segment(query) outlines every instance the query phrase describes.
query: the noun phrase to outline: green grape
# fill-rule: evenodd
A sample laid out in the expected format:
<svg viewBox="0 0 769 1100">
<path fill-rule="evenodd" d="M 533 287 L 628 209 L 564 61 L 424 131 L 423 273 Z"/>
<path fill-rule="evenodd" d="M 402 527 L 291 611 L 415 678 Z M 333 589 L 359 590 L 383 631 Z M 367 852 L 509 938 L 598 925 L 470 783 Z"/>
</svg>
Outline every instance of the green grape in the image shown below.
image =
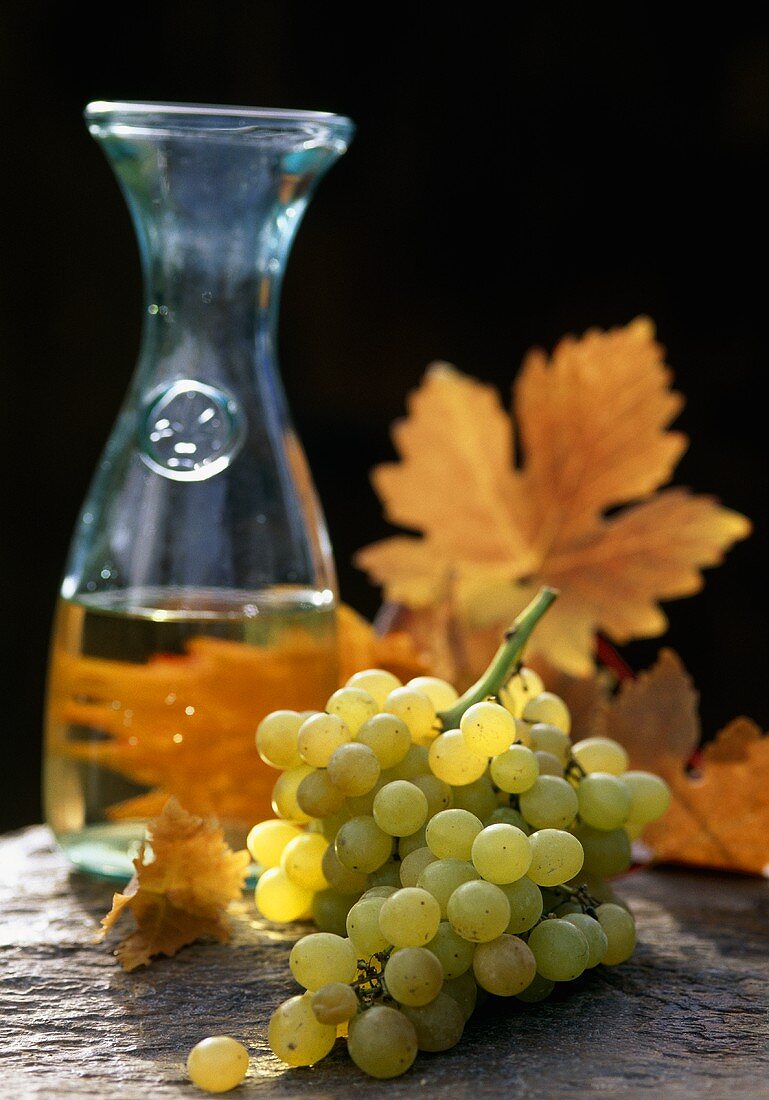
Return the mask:
<svg viewBox="0 0 769 1100">
<path fill-rule="evenodd" d="M 280 866 L 292 882 L 313 892 L 326 888 L 329 884 L 323 872 L 322 862 L 324 854 L 329 845 L 327 840 L 320 834 L 308 832 L 290 841 L 282 853 Z"/>
<path fill-rule="evenodd" d="M 472 862 L 481 877 L 495 884 L 512 883 L 526 874 L 531 863 L 532 857 L 531 849 L 527 835 L 514 826 L 505 824 L 495 824 L 484 828 L 474 839 L 471 851 Z"/>
<path fill-rule="evenodd" d="M 456 888 L 466 882 L 479 878 L 479 873 L 471 862 L 452 858 L 437 860 L 427 865 L 420 874 L 417 884 L 420 888 L 428 891 L 436 900 L 439 904 L 442 918 L 446 918 L 448 900 Z"/>
<path fill-rule="evenodd" d="M 348 895 L 354 894 L 359 895 L 366 889 L 367 881 L 367 876 L 363 873 L 350 870 L 339 862 L 333 843 L 329 845 L 323 853 L 322 862 L 322 872 L 327 882 L 332 889 L 341 894 Z"/>
<path fill-rule="evenodd" d="M 270 819 L 255 825 L 248 834 L 247 847 L 254 861 L 265 869 L 279 866 L 283 850 L 288 842 L 298 836 L 302 835 L 302 831 L 296 826 L 290 822 L 278 819 Z"/>
<path fill-rule="evenodd" d="M 405 1073 L 413 1064 L 418 1050 L 416 1029 L 402 1011 L 388 1006 L 375 1005 L 352 1018 L 349 1026 L 348 1051 L 354 1063 L 367 1074 L 378 1079 L 389 1079 Z"/>
<path fill-rule="evenodd" d="M 379 914 L 379 925 L 382 933 L 390 944 L 397 948 L 406 947 L 424 946 L 436 935 L 441 918 L 440 906 L 434 897 L 426 890 L 417 887 L 401 888 L 396 893 L 385 899 Z"/>
<path fill-rule="evenodd" d="M 354 990 L 349 984 L 337 981 L 326 984 L 316 991 L 312 998 L 312 1010 L 317 1020 L 322 1024 L 335 1026 L 346 1022 L 356 1014 L 358 1007 L 358 999 Z"/>
<path fill-rule="evenodd" d="M 539 777 L 540 772 L 537 757 L 532 750 L 522 745 L 514 744 L 509 749 L 493 758 L 490 764 L 490 773 L 494 782 L 502 791 L 519 794 L 529 790 Z"/>
<path fill-rule="evenodd" d="M 302 918 L 310 912 L 313 900 L 313 892 L 292 881 L 280 867 L 268 869 L 259 877 L 255 892 L 255 900 L 257 908 L 266 919 L 276 923 L 288 923 Z"/>
<path fill-rule="evenodd" d="M 582 846 L 578 838 L 570 833 L 557 829 L 541 829 L 528 837 L 533 859 L 526 875 L 539 886 L 551 887 L 566 882 L 578 873 L 583 865 L 584 855 Z"/>
<path fill-rule="evenodd" d="M 599 922 L 607 937 L 608 945 L 603 961 L 607 965 L 616 965 L 625 961 L 632 955 L 636 941 L 636 934 L 635 923 L 631 914 L 622 906 L 610 903 L 604 903 L 597 908 L 596 913 Z"/>
<path fill-rule="evenodd" d="M 451 858 L 465 860 L 469 860 L 474 839 L 483 827 L 481 821 L 473 814 L 465 810 L 452 808 L 438 813 L 427 823 L 425 834 L 427 845 L 439 859 Z"/>
<path fill-rule="evenodd" d="M 628 818 L 632 800 L 631 793 L 624 784 L 623 780 L 609 773 L 593 772 L 580 780 L 577 791 L 580 819 L 586 824 L 600 830 L 608 831 L 620 828 Z"/>
<path fill-rule="evenodd" d="M 429 760 L 431 771 L 440 779 L 452 786 L 462 786 L 474 782 L 484 774 L 488 765 L 488 758 L 473 752 L 468 748 L 461 731 L 457 729 L 448 731 L 433 739 L 429 749 Z"/>
<path fill-rule="evenodd" d="M 528 1003 L 537 1003 L 543 1001 L 548 997 L 555 987 L 555 983 L 539 974 L 536 974 L 529 986 L 523 992 L 516 995 L 518 1000 Z"/>
<path fill-rule="evenodd" d="M 622 873 L 630 867 L 631 857 L 630 842 L 626 831 L 621 828 L 610 831 L 596 829 L 581 823 L 574 827 L 574 836 L 578 838 L 584 849 L 584 868 L 589 873 L 604 878 Z"/>
<path fill-rule="evenodd" d="M 567 901 L 557 906 L 554 911 L 554 914 L 559 917 L 563 917 L 584 912 L 584 911 L 581 905 L 575 901 Z"/>
<path fill-rule="evenodd" d="M 304 720 L 300 714 L 291 710 L 279 710 L 267 715 L 260 723 L 256 732 L 256 746 L 262 760 L 270 766 L 284 770 L 301 763 L 297 745 L 297 734 Z"/>
<path fill-rule="evenodd" d="M 456 1000 L 442 992 L 428 1004 L 420 1007 L 403 1006 L 402 1012 L 413 1025 L 416 1032 L 418 1048 L 423 1051 L 436 1052 L 447 1050 L 456 1045 L 462 1037 L 464 1026 L 464 1014 Z"/>
<path fill-rule="evenodd" d="M 495 810 L 497 803 L 497 795 L 489 775 L 484 775 L 472 783 L 453 789 L 449 787 L 451 801 L 445 806 L 437 807 L 431 816 L 443 809 L 453 807 L 467 810 L 482 820 Z"/>
<path fill-rule="evenodd" d="M 389 885 L 382 885 L 380 886 L 373 886 L 366 890 L 365 894 L 363 896 L 364 898 L 373 897 L 387 898 L 396 892 L 401 887 Z"/>
<path fill-rule="evenodd" d="M 320 820 L 320 830 L 329 842 L 333 842 L 339 830 L 344 823 L 351 819 L 352 815 L 346 805 L 342 805 L 344 806 L 336 813 L 327 818 Z"/>
<path fill-rule="evenodd" d="M 394 690 L 387 697 L 384 704 L 384 711 L 397 716 L 405 722 L 413 739 L 418 742 L 432 739 L 436 734 L 437 718 L 435 708 L 427 695 L 411 687 L 402 687 Z"/>
<path fill-rule="evenodd" d="M 545 691 L 527 701 L 521 717 L 529 723 L 545 723 L 554 726 L 568 734 L 571 728 L 571 721 L 568 709 L 562 699 L 553 693 Z"/>
<path fill-rule="evenodd" d="M 396 780 L 383 786 L 376 795 L 373 804 L 373 816 L 378 826 L 389 835 L 400 837 L 413 834 L 425 824 L 428 816 L 428 800 L 423 791 L 416 785 L 404 780 Z"/>
<path fill-rule="evenodd" d="M 348 796 L 345 805 L 352 816 L 373 816 L 373 806 L 374 800 L 377 794 L 388 781 L 380 776 L 380 778 L 372 788 L 365 794 L 357 796 Z"/>
<path fill-rule="evenodd" d="M 543 751 L 551 753 L 564 765 L 567 763 L 571 748 L 571 741 L 567 733 L 556 726 L 542 722 L 538 722 L 531 726 L 530 730 L 531 748 L 535 751 Z"/>
<path fill-rule="evenodd" d="M 303 778 L 297 789 L 297 802 L 302 811 L 311 817 L 321 819 L 332 815 L 338 812 L 344 804 L 345 796 L 343 792 L 330 783 L 326 769 L 319 769 L 311 772 Z"/>
<path fill-rule="evenodd" d="M 398 950 L 392 954 L 385 965 L 384 974 L 385 983 L 390 996 L 402 1005 L 419 1006 L 427 1004 L 435 998 L 441 990 L 444 978 L 442 965 L 436 956 L 424 947 L 410 947 Z"/>
<path fill-rule="evenodd" d="M 379 915 L 386 898 L 368 894 L 352 906 L 347 916 L 346 926 L 347 934 L 354 947 L 359 959 L 367 960 L 377 953 L 385 950 L 391 945 L 379 927 Z"/>
<path fill-rule="evenodd" d="M 306 989 L 314 991 L 331 982 L 353 983 L 357 975 L 357 957 L 355 949 L 349 939 L 329 933 L 318 932 L 303 937 L 294 944 L 289 956 L 289 967 L 296 981 Z"/>
<path fill-rule="evenodd" d="M 527 931 L 535 925 L 542 915 L 543 907 L 543 901 L 541 892 L 537 885 L 527 876 L 515 882 L 500 886 L 510 905 L 510 919 L 506 930 L 506 934 L 518 934 Z"/>
<path fill-rule="evenodd" d="M 476 945 L 464 939 L 455 931 L 447 920 L 442 920 L 434 937 L 428 942 L 427 947 L 440 961 L 443 970 L 444 980 L 450 981 L 462 975 L 471 967 Z"/>
<path fill-rule="evenodd" d="M 234 1088 L 242 1082 L 248 1070 L 249 1062 L 248 1052 L 243 1045 L 230 1037 L 221 1035 L 207 1038 L 197 1043 L 190 1052 L 187 1059 L 187 1070 L 190 1078 L 196 1086 L 210 1092 L 226 1092 Z"/>
<path fill-rule="evenodd" d="M 395 859 L 390 859 L 375 871 L 369 874 L 368 879 L 370 887 L 388 887 L 394 890 L 401 888 L 400 874 L 401 862 Z"/>
<path fill-rule="evenodd" d="M 293 997 L 279 1006 L 271 1016 L 268 1028 L 268 1043 L 274 1054 L 284 1062 L 295 1067 L 312 1065 L 327 1056 L 336 1041 L 336 1026 L 324 1025 L 316 1019 L 312 1006 L 313 994 L 305 993 Z"/>
<path fill-rule="evenodd" d="M 537 967 L 533 953 L 524 941 L 515 935 L 504 934 L 492 941 L 479 943 L 476 949 L 473 961 L 473 970 L 477 984 L 494 995 L 505 997 L 514 996 L 524 991 L 530 984 L 536 973 Z"/>
<path fill-rule="evenodd" d="M 492 757 L 504 752 L 511 746 L 516 736 L 516 728 L 514 719 L 504 707 L 492 701 L 481 701 L 471 706 L 465 711 L 460 720 L 460 729 L 468 749 L 481 756 Z"/>
<path fill-rule="evenodd" d="M 337 748 L 350 741 L 352 736 L 350 731 L 341 718 L 334 714 L 318 713 L 306 719 L 299 730 L 297 743 L 300 757 L 304 763 L 315 768 L 326 768 L 331 756 Z"/>
<path fill-rule="evenodd" d="M 544 690 L 544 684 L 541 678 L 534 670 L 522 666 L 514 676 L 509 679 L 499 693 L 499 701 L 514 717 L 518 718 L 522 716 L 526 704 L 532 699 L 540 695 Z"/>
<path fill-rule="evenodd" d="M 429 848 L 425 846 L 413 850 L 400 862 L 400 884 L 405 887 L 410 886 L 416 886 L 421 873 L 427 865 L 435 862 L 436 858 Z"/>
<path fill-rule="evenodd" d="M 519 796 L 520 810 L 526 820 L 537 829 L 557 829 L 564 828 L 572 823 L 577 814 L 578 806 L 577 794 L 567 781 L 554 776 L 540 775 L 531 788 Z"/>
<path fill-rule="evenodd" d="M 326 709 L 330 715 L 335 715 L 341 720 L 349 732 L 348 740 L 355 736 L 362 725 L 369 719 L 378 713 L 379 708 L 375 699 L 369 692 L 357 687 L 345 687 L 337 690 L 327 700 Z"/>
<path fill-rule="evenodd" d="M 403 861 L 412 852 L 420 848 L 427 846 L 426 837 L 426 829 L 423 827 L 414 833 L 407 836 L 403 837 L 398 840 L 398 854 Z"/>
<path fill-rule="evenodd" d="M 447 910 L 448 919 L 456 932 L 465 939 L 472 942 L 487 942 L 497 938 L 505 932 L 510 920 L 510 907 L 507 897 L 499 887 L 483 880 L 467 881 L 458 887 L 452 894 L 448 901 Z"/>
<path fill-rule="evenodd" d="M 508 806 L 499 806 L 487 817 L 483 821 L 484 826 L 500 823 L 513 825 L 528 835 L 532 832 L 532 828 L 524 819 L 518 811 Z"/>
<path fill-rule="evenodd" d="M 428 807 L 427 818 L 431 818 L 441 811 L 452 807 L 454 803 L 454 794 L 450 786 L 432 774 L 422 774 L 415 777 L 411 780 L 425 795 Z M 462 787 L 462 791 L 467 789 Z"/>
<path fill-rule="evenodd" d="M 538 750 L 534 752 L 537 760 L 540 775 L 550 775 L 563 779 L 565 770 L 563 765 L 559 759 L 553 753 L 542 750 Z"/>
<path fill-rule="evenodd" d="M 403 759 L 393 766 L 387 769 L 386 777 L 387 781 L 402 779 L 414 782 L 417 777 L 430 775 L 428 748 L 426 746 L 412 744 Z"/>
<path fill-rule="evenodd" d="M 450 709 L 459 698 L 458 692 L 449 682 L 439 678 L 430 676 L 421 676 L 410 679 L 405 686 L 419 691 L 426 695 L 437 712 Z"/>
<path fill-rule="evenodd" d="M 346 935 L 346 921 L 350 910 L 357 900 L 357 895 L 343 894 L 333 889 L 328 889 L 317 892 L 313 897 L 311 913 L 313 921 L 319 931 L 332 933 L 342 936 Z"/>
<path fill-rule="evenodd" d="M 380 777 L 380 764 L 376 755 L 369 746 L 358 742 L 349 742 L 337 748 L 329 758 L 327 773 L 330 783 L 346 796 L 361 796 L 370 792 L 376 785 Z"/>
<path fill-rule="evenodd" d="M 589 956 L 586 969 L 592 968 L 604 961 L 608 948 L 608 938 L 599 921 L 581 911 L 563 915 L 563 919 L 573 924 L 582 931 L 588 944 Z"/>
<path fill-rule="evenodd" d="M 618 776 L 623 774 L 627 769 L 629 762 L 628 754 L 621 744 L 611 739 L 600 737 L 591 737 L 580 741 L 572 746 L 572 755 L 586 773 L 605 772 Z"/>
<path fill-rule="evenodd" d="M 402 686 L 401 681 L 391 672 L 380 669 L 367 669 L 356 673 L 348 680 L 345 686 L 349 688 L 356 688 L 364 691 L 374 698 L 379 709 L 383 709 L 384 701 L 390 692 Z"/>
<path fill-rule="evenodd" d="M 356 816 L 343 824 L 337 834 L 335 841 L 336 854 L 339 860 L 347 869 L 364 873 L 370 873 L 376 870 L 389 859 L 393 848 L 392 838 L 380 829 L 372 816 Z"/>
<path fill-rule="evenodd" d="M 357 730 L 356 741 L 369 746 L 375 754 L 382 769 L 392 768 L 404 760 L 411 746 L 411 734 L 407 725 L 401 718 L 389 713 L 375 714 Z"/>
<path fill-rule="evenodd" d="M 302 764 L 284 771 L 277 779 L 272 789 L 272 809 L 278 817 L 299 823 L 307 823 L 311 817 L 303 811 L 299 805 L 297 799 L 298 788 L 304 778 L 314 770 L 306 764 Z"/>
<path fill-rule="evenodd" d="M 444 982 L 442 992 L 456 1001 L 466 1022 L 469 1019 L 475 1009 L 478 998 L 478 987 L 470 964 L 466 971 L 454 978 L 448 979 Z M 468 946 L 474 949 L 474 945 L 470 945 L 463 941 Z"/>
<path fill-rule="evenodd" d="M 587 940 L 582 931 L 573 924 L 561 918 L 548 918 L 539 923 L 529 934 L 528 945 L 535 957 L 537 970 L 543 977 L 553 981 L 570 981 L 580 976 L 588 965 L 590 954 Z"/>
<path fill-rule="evenodd" d="M 663 779 L 651 773 L 642 771 L 629 771 L 622 775 L 621 780 L 630 793 L 631 803 L 628 818 L 628 824 L 643 826 L 662 817 L 668 808 L 671 798 L 670 789 Z"/>
</svg>

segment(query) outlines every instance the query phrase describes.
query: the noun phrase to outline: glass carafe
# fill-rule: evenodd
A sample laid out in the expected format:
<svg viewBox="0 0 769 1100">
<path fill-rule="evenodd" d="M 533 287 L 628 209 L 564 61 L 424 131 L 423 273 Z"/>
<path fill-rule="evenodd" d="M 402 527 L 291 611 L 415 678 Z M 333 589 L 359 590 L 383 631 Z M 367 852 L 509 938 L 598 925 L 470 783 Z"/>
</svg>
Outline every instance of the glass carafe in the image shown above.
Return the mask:
<svg viewBox="0 0 769 1100">
<path fill-rule="evenodd" d="M 117 878 L 127 877 L 147 821 L 172 794 L 192 813 L 216 816 L 240 847 L 251 824 L 269 814 L 270 790 L 276 774 L 259 760 L 254 744 L 255 727 L 269 709 L 320 707 L 337 684 L 336 585 L 329 540 L 302 449 L 290 421 L 275 358 L 279 290 L 291 242 L 316 182 L 345 149 L 353 131 L 348 119 L 322 113 L 178 105 L 98 102 L 86 108 L 86 122 L 117 175 L 137 231 L 145 281 L 144 332 L 136 371 L 79 518 L 63 580 L 52 643 L 47 710 L 45 801 L 48 821 L 71 860 L 84 870 Z"/>
</svg>

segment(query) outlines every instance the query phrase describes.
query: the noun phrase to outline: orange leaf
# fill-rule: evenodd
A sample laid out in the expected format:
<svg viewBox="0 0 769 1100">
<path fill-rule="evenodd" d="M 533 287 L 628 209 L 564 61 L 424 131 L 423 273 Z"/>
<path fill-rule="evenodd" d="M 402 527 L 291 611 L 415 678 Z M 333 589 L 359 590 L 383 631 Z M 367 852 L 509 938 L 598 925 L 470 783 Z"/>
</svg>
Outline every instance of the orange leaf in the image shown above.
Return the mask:
<svg viewBox="0 0 769 1100">
<path fill-rule="evenodd" d="M 515 413 L 521 437 L 521 464 L 513 464 L 513 426 L 492 389 L 442 364 L 430 368 L 420 389 L 408 399 L 409 416 L 392 430 L 401 461 L 378 467 L 371 476 L 390 520 L 421 533 L 388 539 L 360 550 L 355 562 L 385 589 L 386 596 L 420 614 L 442 603 L 450 608 L 446 629 L 466 635 L 464 650 L 486 660 L 494 650 L 485 643 L 489 626 L 504 627 L 544 583 L 561 589 L 561 597 L 536 631 L 530 649 L 573 676 L 584 677 L 592 671 L 595 633 L 600 630 L 619 642 L 661 634 L 668 624 L 658 602 L 692 594 L 702 586 L 701 569 L 720 563 L 727 547 L 750 532 L 749 520 L 683 488 L 657 492 L 670 478 L 688 440 L 668 427 L 682 405 L 648 319 L 641 318 L 622 329 L 589 331 L 580 339 L 562 340 L 549 361 L 541 351 L 528 355 L 515 387 Z M 471 677 L 481 672 L 457 662 L 457 673 Z M 447 650 L 446 639 L 438 639 L 431 657 Z"/>
<path fill-rule="evenodd" d="M 211 936 L 225 943 L 229 939 L 229 930 L 225 915 L 228 904 L 240 897 L 250 857 L 247 851 L 232 852 L 224 841 L 223 831 L 215 823 L 188 814 L 175 799 L 169 799 L 160 816 L 147 826 L 152 856 L 146 861 L 147 850 L 144 845 L 134 863 L 137 872 L 125 891 L 114 895 L 112 909 L 103 919 L 98 941 L 116 924 L 125 910 L 130 908 L 138 928 L 118 945 L 117 957 L 127 972 L 147 964 L 157 955 L 173 956 L 182 947 L 203 936 Z"/>
</svg>

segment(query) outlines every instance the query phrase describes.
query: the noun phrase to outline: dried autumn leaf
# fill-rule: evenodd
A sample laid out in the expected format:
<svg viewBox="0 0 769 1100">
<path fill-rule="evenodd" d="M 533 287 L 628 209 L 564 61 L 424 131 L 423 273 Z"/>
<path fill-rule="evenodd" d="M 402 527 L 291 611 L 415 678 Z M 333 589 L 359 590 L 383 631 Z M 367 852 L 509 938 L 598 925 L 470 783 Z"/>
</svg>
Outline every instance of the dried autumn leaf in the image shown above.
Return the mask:
<svg viewBox="0 0 769 1100">
<path fill-rule="evenodd" d="M 125 891 L 114 895 L 112 909 L 102 920 L 102 929 L 96 938 L 101 941 L 128 908 L 132 911 L 138 928 L 118 945 L 116 954 L 124 969 L 129 971 L 148 964 L 155 955 L 173 956 L 182 947 L 203 936 L 211 936 L 225 943 L 229 938 L 226 910 L 230 902 L 240 897 L 250 859 L 248 851 L 232 852 L 224 840 L 223 831 L 216 823 L 190 815 L 173 799 L 169 799 L 159 817 L 147 826 L 152 857 L 146 861 L 147 850 L 144 844 L 135 862 L 135 874 Z"/>
<path fill-rule="evenodd" d="M 750 532 L 750 521 L 707 497 L 695 496 L 683 489 L 657 490 L 669 479 L 687 443 L 685 435 L 668 429 L 682 405 L 648 319 L 640 318 L 623 329 L 591 332 L 560 342 L 549 361 L 540 351 L 528 355 L 514 389 L 514 412 L 520 435 L 520 464 L 514 465 L 513 425 L 493 389 L 443 364 L 434 365 L 408 404 L 408 417 L 392 430 L 401 461 L 378 467 L 371 477 L 390 521 L 421 532 L 418 536 L 397 536 L 362 549 L 355 560 L 384 590 L 388 599 L 403 603 L 417 616 L 441 603 L 449 609 L 450 631 L 470 637 L 507 624 L 543 583 L 559 588 L 562 596 L 538 629 L 530 648 L 575 677 L 590 674 L 598 629 L 619 642 L 663 633 L 667 622 L 658 602 L 692 594 L 702 586 L 701 569 L 721 562 L 725 549 Z M 461 663 L 475 649 L 490 657 L 484 637 L 477 646 L 466 638 L 452 673 L 459 681 L 476 676 L 482 669 Z"/>
</svg>

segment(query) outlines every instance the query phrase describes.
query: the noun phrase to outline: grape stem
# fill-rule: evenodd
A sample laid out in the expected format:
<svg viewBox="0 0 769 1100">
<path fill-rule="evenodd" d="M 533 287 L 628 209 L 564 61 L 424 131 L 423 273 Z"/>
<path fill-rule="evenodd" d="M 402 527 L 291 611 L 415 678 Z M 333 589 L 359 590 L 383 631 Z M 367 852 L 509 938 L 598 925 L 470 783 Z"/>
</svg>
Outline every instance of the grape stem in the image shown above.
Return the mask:
<svg viewBox="0 0 769 1100">
<path fill-rule="evenodd" d="M 491 696 L 495 696 L 516 670 L 525 646 L 536 625 L 558 596 L 558 590 L 550 587 L 542 587 L 537 595 L 517 617 L 505 633 L 504 640 L 485 672 L 457 701 L 452 707 L 438 714 L 443 730 L 458 728 L 461 717 L 469 707 Z"/>
</svg>

